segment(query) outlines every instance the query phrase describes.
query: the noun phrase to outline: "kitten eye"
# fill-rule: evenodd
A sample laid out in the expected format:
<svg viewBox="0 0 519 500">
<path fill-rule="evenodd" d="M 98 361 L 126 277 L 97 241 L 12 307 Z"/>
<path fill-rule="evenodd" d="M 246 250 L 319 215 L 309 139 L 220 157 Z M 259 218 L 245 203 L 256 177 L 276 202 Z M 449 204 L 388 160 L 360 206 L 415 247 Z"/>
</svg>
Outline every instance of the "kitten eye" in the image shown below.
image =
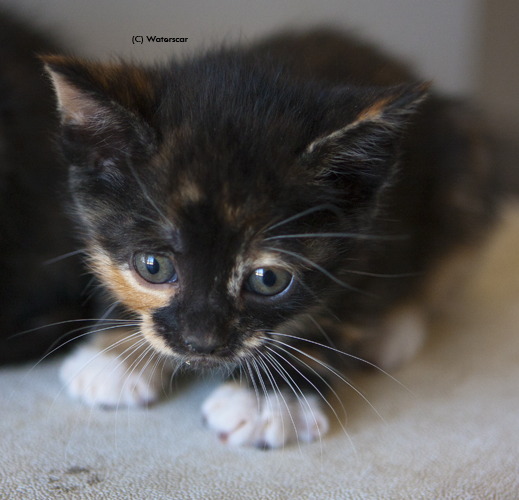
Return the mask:
<svg viewBox="0 0 519 500">
<path fill-rule="evenodd" d="M 250 291 L 263 295 L 271 296 L 278 294 L 287 288 L 292 279 L 292 275 L 288 272 L 280 269 L 264 268 L 259 268 L 252 273 L 246 283 L 246 288 Z"/>
<path fill-rule="evenodd" d="M 159 284 L 177 281 L 178 277 L 174 266 L 170 258 L 162 255 L 145 253 L 137 253 L 134 258 L 134 267 L 140 276 L 150 283 Z"/>
</svg>

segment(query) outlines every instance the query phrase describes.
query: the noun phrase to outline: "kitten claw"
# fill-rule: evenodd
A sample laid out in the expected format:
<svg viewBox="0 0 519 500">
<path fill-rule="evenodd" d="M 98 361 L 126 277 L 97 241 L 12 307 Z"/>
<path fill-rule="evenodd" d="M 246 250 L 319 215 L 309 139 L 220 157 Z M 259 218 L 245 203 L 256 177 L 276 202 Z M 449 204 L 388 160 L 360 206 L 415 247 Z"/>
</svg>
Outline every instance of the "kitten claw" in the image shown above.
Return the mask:
<svg viewBox="0 0 519 500">
<path fill-rule="evenodd" d="M 310 395 L 306 396 L 306 402 L 301 403 L 288 395 L 279 396 L 271 393 L 267 396 L 257 397 L 253 390 L 234 383 L 227 383 L 216 389 L 203 404 L 202 408 L 203 418 L 210 429 L 216 432 L 220 441 L 231 446 L 252 446 L 265 450 L 281 447 L 291 442 L 310 442 L 320 438 L 327 432 L 329 427 L 328 420 L 321 408 L 320 401 L 317 397 Z"/>
</svg>

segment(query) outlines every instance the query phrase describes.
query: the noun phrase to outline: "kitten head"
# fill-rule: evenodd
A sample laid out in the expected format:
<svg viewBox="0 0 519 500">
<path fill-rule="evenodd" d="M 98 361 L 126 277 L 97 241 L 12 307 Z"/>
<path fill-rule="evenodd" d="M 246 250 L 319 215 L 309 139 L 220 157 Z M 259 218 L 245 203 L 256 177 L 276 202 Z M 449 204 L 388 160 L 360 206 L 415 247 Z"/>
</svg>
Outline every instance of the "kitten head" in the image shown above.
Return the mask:
<svg viewBox="0 0 519 500">
<path fill-rule="evenodd" d="M 286 331 L 310 311 L 322 309 L 334 296 L 356 293 L 341 269 L 364 252 L 369 240 L 353 236 L 367 234 L 381 192 L 395 170 L 403 128 L 425 92 L 425 86 L 407 85 L 385 88 L 330 87 L 322 83 L 294 81 L 278 67 L 228 50 L 180 64 L 147 68 L 124 64 L 101 65 L 56 55 L 43 58 L 55 87 L 62 120 L 61 146 L 70 167 L 70 185 L 76 216 L 88 247 L 93 270 L 120 301 L 141 317 L 144 336 L 160 351 L 202 365 L 235 362 L 253 355 L 271 332 Z"/>
</svg>

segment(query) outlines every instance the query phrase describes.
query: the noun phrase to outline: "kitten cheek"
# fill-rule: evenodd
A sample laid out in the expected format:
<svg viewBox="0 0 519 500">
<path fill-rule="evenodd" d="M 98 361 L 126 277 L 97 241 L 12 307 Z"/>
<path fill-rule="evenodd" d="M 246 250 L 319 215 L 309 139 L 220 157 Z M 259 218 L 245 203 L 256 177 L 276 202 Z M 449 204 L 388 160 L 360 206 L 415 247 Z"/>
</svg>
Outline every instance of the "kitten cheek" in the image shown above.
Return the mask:
<svg viewBox="0 0 519 500">
<path fill-rule="evenodd" d="M 145 338 L 149 343 L 157 352 L 171 356 L 176 357 L 177 355 L 167 344 L 165 340 L 156 332 L 150 314 L 142 313 L 141 316 L 141 329 L 142 333 Z"/>
</svg>

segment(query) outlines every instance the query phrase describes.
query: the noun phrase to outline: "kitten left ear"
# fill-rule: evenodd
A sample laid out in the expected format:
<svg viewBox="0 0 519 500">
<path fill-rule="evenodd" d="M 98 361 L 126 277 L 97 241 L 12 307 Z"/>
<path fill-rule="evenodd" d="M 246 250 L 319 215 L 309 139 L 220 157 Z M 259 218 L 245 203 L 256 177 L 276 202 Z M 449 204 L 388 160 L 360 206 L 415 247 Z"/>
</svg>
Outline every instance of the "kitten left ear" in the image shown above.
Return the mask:
<svg viewBox="0 0 519 500">
<path fill-rule="evenodd" d="M 152 125 L 154 110 L 154 90 L 151 70 L 128 64 L 105 64 L 86 61 L 73 57 L 51 55 L 40 57 L 54 85 L 58 101 L 58 108 L 61 115 L 62 126 L 61 133 L 61 147 L 64 157 L 70 165 L 86 167 L 100 175 L 112 170 L 116 163 L 121 164 L 121 158 L 127 162 L 129 158 L 147 157 L 152 152 L 156 142 L 156 132 Z"/>
<path fill-rule="evenodd" d="M 362 109 L 349 124 L 315 140 L 307 147 L 302 160 L 311 167 L 317 181 L 341 182 L 354 197 L 366 200 L 372 197 L 389 178 L 398 157 L 399 146 L 406 126 L 419 105 L 425 99 L 430 83 L 414 85 L 401 85 L 380 91 L 368 98 Z"/>
<path fill-rule="evenodd" d="M 108 114 L 117 106 L 144 118 L 149 115 L 153 107 L 154 95 L 151 75 L 148 71 L 138 66 L 121 63 L 117 64 L 107 64 L 84 61 L 75 57 L 52 55 L 44 55 L 39 58 L 44 62 L 45 68 L 51 79 L 55 89 L 63 122 L 79 125 L 86 125 Z"/>
</svg>

